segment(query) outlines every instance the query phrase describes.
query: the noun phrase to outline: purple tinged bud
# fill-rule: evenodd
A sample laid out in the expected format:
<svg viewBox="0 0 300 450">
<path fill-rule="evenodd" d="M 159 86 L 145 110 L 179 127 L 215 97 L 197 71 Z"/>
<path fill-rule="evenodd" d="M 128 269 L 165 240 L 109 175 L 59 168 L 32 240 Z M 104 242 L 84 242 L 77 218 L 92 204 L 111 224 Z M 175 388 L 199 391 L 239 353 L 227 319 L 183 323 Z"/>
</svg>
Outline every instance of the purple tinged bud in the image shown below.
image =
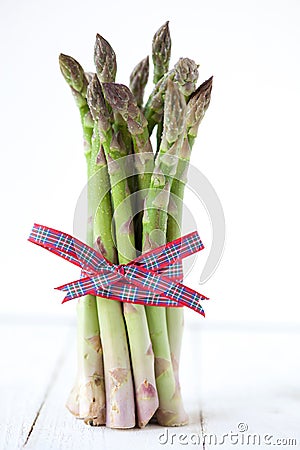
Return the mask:
<svg viewBox="0 0 300 450">
<path fill-rule="evenodd" d="M 189 96 L 194 92 L 196 84 L 199 74 L 198 69 L 198 65 L 192 60 L 188 58 L 180 58 L 176 64 L 174 68 L 175 69 L 174 80 L 179 84 L 181 91 L 185 96 Z"/>
<path fill-rule="evenodd" d="M 169 29 L 169 22 L 167 21 L 164 25 L 160 27 L 158 31 L 154 34 L 152 45 L 152 57 L 154 65 L 154 83 L 158 83 L 157 82 L 168 70 L 170 57 L 171 55 L 171 41 Z"/>
<path fill-rule="evenodd" d="M 151 248 L 151 242 L 150 237 L 148 231 L 147 233 L 146 231 L 144 240 L 143 245 L 143 252 L 147 252 L 147 251 L 151 250 L 152 246 Z"/>
<path fill-rule="evenodd" d="M 149 74 L 149 58 L 148 56 L 140 62 L 133 70 L 130 76 L 130 88 L 136 100 L 138 106 L 142 106 L 143 100 L 144 90 L 148 80 Z"/>
<path fill-rule="evenodd" d="M 157 395 L 157 391 L 155 387 L 150 383 L 149 383 L 147 379 L 145 379 L 138 388 L 137 390 L 137 394 L 140 400 L 141 399 L 150 399 L 156 396 Z"/>
<path fill-rule="evenodd" d="M 104 256 L 106 256 L 107 252 L 103 243 L 100 236 L 98 236 L 96 240 L 95 246 L 98 251 Z"/>
<path fill-rule="evenodd" d="M 129 90 L 125 85 L 114 83 L 103 83 L 102 88 L 103 86 L 104 95 L 107 101 L 113 109 L 121 113 L 126 112 L 128 108 L 128 103 L 130 98 L 130 94 L 132 95 Z"/>
<path fill-rule="evenodd" d="M 209 106 L 211 97 L 212 86 L 213 76 L 199 86 L 193 94 L 190 99 L 187 105 L 187 128 L 190 135 L 195 136 L 197 135 L 198 128 Z"/>
<path fill-rule="evenodd" d="M 99 166 L 106 166 L 106 160 L 102 144 L 100 147 L 100 148 L 99 152 L 98 152 L 96 160 L 96 164 Z"/>
<path fill-rule="evenodd" d="M 178 212 L 178 208 L 177 204 L 173 195 L 171 195 L 169 199 L 168 209 L 168 213 L 172 215 L 170 216 L 176 216 Z"/>
<path fill-rule="evenodd" d="M 129 117 L 128 116 L 127 125 L 128 123 L 128 128 L 129 132 L 133 135 L 141 134 L 144 131 L 143 126 L 136 121 Z"/>
<path fill-rule="evenodd" d="M 152 204 L 155 208 L 160 209 L 167 210 L 168 203 L 170 190 L 170 184 L 171 183 L 167 182 L 164 187 L 164 188 L 160 190 L 160 191 L 153 200 Z"/>
<path fill-rule="evenodd" d="M 128 234 L 133 234 L 134 231 L 133 226 L 133 222 L 131 218 L 130 219 L 122 224 L 119 229 L 119 233 L 121 234 L 130 235 Z"/>
<path fill-rule="evenodd" d="M 61 71 L 65 79 L 71 88 L 76 92 L 81 94 L 85 96 L 88 82 L 83 69 L 81 65 L 75 59 L 68 55 L 60 54 L 59 59 L 59 63 Z"/>
<path fill-rule="evenodd" d="M 109 374 L 110 374 L 112 379 L 113 379 L 114 384 L 118 387 L 124 383 L 127 380 L 128 376 L 128 369 L 122 368 L 116 368 L 112 370 L 109 370 Z"/>
<path fill-rule="evenodd" d="M 125 303 L 124 304 L 124 310 L 125 314 L 132 314 L 130 313 L 136 314 L 138 312 L 136 306 L 134 304 L 127 302 Z"/>
<path fill-rule="evenodd" d="M 102 349 L 101 345 L 100 336 L 98 335 L 93 336 L 85 339 L 87 340 L 87 341 L 91 346 L 97 353 Z"/>
<path fill-rule="evenodd" d="M 183 142 L 182 146 L 179 153 L 179 157 L 182 159 L 189 160 L 191 155 L 191 146 L 190 146 L 187 138 L 185 138 Z"/>
<path fill-rule="evenodd" d="M 120 170 L 120 164 L 108 154 L 107 157 L 108 171 L 110 175 L 116 175 Z"/>
<path fill-rule="evenodd" d="M 104 83 L 109 82 L 114 82 L 116 74 L 117 69 L 116 56 L 114 51 L 109 43 L 101 36 L 97 33 L 94 51 L 94 60 L 98 77 L 100 81 Z"/>
<path fill-rule="evenodd" d="M 153 351 L 152 345 L 151 342 L 146 352 L 146 355 L 151 356 L 154 354 Z"/>
<path fill-rule="evenodd" d="M 116 157 L 124 156 L 127 155 L 127 152 L 125 144 L 120 131 L 115 132 L 117 133 L 113 133 L 112 141 L 111 142 L 110 146 L 110 150 L 117 154 Z"/>
<path fill-rule="evenodd" d="M 163 358 L 155 357 L 155 371 L 156 379 L 170 368 L 171 364 L 169 360 Z"/>
</svg>

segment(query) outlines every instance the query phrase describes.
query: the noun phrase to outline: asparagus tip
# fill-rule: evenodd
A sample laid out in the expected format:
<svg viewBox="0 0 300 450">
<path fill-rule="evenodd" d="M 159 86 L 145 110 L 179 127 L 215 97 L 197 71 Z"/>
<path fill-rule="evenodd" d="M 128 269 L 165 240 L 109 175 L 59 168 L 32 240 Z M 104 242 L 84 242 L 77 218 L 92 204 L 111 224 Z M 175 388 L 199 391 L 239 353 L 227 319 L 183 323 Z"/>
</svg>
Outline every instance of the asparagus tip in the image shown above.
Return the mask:
<svg viewBox="0 0 300 450">
<path fill-rule="evenodd" d="M 84 93 L 87 86 L 87 80 L 83 69 L 79 62 L 72 57 L 68 55 L 61 53 L 59 56 L 59 63 L 60 69 L 66 81 L 69 85 L 75 91 L 79 93 Z"/>
<path fill-rule="evenodd" d="M 149 56 L 147 56 L 136 65 L 132 72 L 130 76 L 130 82 L 129 86 L 137 102 L 137 106 L 141 106 L 143 102 L 144 90 L 148 80 L 149 74 Z"/>
<path fill-rule="evenodd" d="M 98 77 L 101 82 L 111 82 L 115 81 L 116 71 L 117 71 L 116 56 L 114 51 L 108 41 L 104 39 L 101 35 L 97 33 L 96 38 L 94 50 L 94 60 Z"/>
<path fill-rule="evenodd" d="M 153 80 L 156 84 L 168 70 L 171 53 L 171 40 L 169 28 L 169 21 L 166 21 L 157 31 L 154 35 L 152 43 L 152 56 L 154 67 L 154 75 Z"/>
</svg>

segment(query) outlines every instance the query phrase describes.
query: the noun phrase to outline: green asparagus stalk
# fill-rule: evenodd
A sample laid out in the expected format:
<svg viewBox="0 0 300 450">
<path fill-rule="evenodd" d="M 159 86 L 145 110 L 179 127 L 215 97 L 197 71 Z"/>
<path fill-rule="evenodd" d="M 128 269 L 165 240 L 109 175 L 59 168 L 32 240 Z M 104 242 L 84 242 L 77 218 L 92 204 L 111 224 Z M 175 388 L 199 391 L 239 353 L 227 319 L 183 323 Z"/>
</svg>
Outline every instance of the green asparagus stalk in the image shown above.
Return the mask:
<svg viewBox="0 0 300 450">
<path fill-rule="evenodd" d="M 149 73 L 149 58 L 148 56 L 141 61 L 137 65 L 133 70 L 130 76 L 130 82 L 129 86 L 131 91 L 135 98 L 138 107 L 141 107 L 143 104 L 143 100 L 145 87 L 148 81 Z"/>
<path fill-rule="evenodd" d="M 133 223 L 133 215 L 130 200 L 130 192 L 128 187 L 124 165 L 124 157 L 127 153 L 126 148 L 122 139 L 120 132 L 114 132 L 108 121 L 103 122 L 103 116 L 110 117 L 98 78 L 94 77 L 88 88 L 88 100 L 92 110 L 98 109 L 102 113 L 98 115 L 98 125 L 101 138 L 101 142 L 108 164 L 108 171 L 111 188 L 111 195 L 114 211 L 114 219 L 119 263 L 124 265 L 136 257 Z M 154 365 L 154 359 L 144 306 L 125 303 L 123 307 L 128 335 L 135 387 L 135 393 L 138 421 L 140 427 L 145 426 L 152 417 L 158 406 L 158 399 L 155 382 Z M 112 91 L 116 85 L 105 84 L 105 92 L 109 98 Z"/>
<path fill-rule="evenodd" d="M 153 38 L 152 45 L 152 58 L 154 66 L 154 72 L 153 81 L 155 85 L 163 76 L 168 71 L 171 54 L 171 39 L 169 29 L 169 23 L 168 21 L 163 25 L 161 26 L 155 34 Z"/>
<path fill-rule="evenodd" d="M 199 126 L 209 105 L 211 96 L 212 84 L 212 77 L 201 84 L 191 97 L 187 105 L 186 122 L 186 136 L 182 147 L 179 153 L 179 159 L 176 174 L 172 182 L 171 189 L 172 199 L 175 204 L 175 208 L 172 208 L 172 213 L 170 210 L 171 200 L 169 204 L 169 212 L 167 228 L 167 241 L 169 242 L 181 236 L 182 210 L 182 204 L 185 186 L 187 179 L 186 177 L 190 159 L 192 147 L 196 138 Z M 180 386 L 179 379 L 179 371 L 180 357 L 184 320 L 184 312 L 183 308 L 167 308 L 167 318 L 168 336 L 174 373 L 178 387 Z"/>
<path fill-rule="evenodd" d="M 103 364 L 102 347 L 99 332 L 99 325 L 97 315 L 97 308 L 94 296 L 88 295 L 79 300 L 77 308 L 78 371 L 75 385 L 71 392 L 66 405 L 70 412 L 92 425 L 100 425 L 105 424 L 105 398 Z M 73 58 L 69 56 L 61 54 L 59 58 L 60 69 L 66 81 L 70 87 L 76 103 L 79 109 L 83 132 L 85 154 L 88 173 L 90 169 L 90 163 L 92 147 L 92 138 L 93 122 L 86 99 L 88 81 L 83 69 L 79 63 Z M 91 221 L 88 221 L 87 238 L 87 243 L 93 246 L 93 241 Z M 91 192 L 89 189 L 89 209 L 91 200 L 90 196 Z"/>
<path fill-rule="evenodd" d="M 198 77 L 198 66 L 194 61 L 188 58 L 180 58 L 172 70 L 171 70 L 162 77 L 156 85 L 150 95 L 145 107 L 144 112 L 146 118 L 148 122 L 148 129 L 150 136 L 154 127 L 162 121 L 164 108 L 164 99 L 168 81 L 169 79 L 175 81 L 178 85 L 180 90 L 187 99 L 195 89 L 196 84 Z"/>
<path fill-rule="evenodd" d="M 178 158 L 177 156 L 182 146 L 185 130 L 185 116 L 186 104 L 185 99 L 177 84 L 169 80 L 165 97 L 164 114 L 164 124 L 162 142 L 157 156 L 148 194 L 145 203 L 145 211 L 143 221 L 143 252 L 148 251 L 166 243 L 166 239 L 169 197 L 172 179 L 176 172 Z M 188 419 L 184 409 L 180 392 L 177 385 L 173 370 L 169 344 L 165 308 L 159 307 L 146 307 L 147 318 L 155 357 L 155 365 L 156 381 L 159 398 L 159 407 L 156 415 L 159 423 L 164 426 L 178 426 L 187 423 Z"/>
<path fill-rule="evenodd" d="M 106 395 L 106 425 L 112 428 L 130 428 L 135 426 L 135 420 L 133 386 L 126 332 L 122 312 L 122 306 L 119 302 L 97 297 L 98 312 L 100 327 L 100 331 L 103 348 L 104 367 Z M 87 99 L 95 124 L 94 130 L 91 163 L 93 170 L 93 181 L 97 189 L 95 203 L 99 204 L 94 223 L 94 231 L 96 244 L 105 257 L 113 263 L 117 263 L 117 253 L 113 251 L 114 245 L 112 234 L 112 207 L 110 197 L 110 191 L 111 187 L 102 139 L 103 134 L 110 129 L 112 116 L 101 104 L 102 94 L 97 76 L 95 75 L 88 86 Z"/>
</svg>

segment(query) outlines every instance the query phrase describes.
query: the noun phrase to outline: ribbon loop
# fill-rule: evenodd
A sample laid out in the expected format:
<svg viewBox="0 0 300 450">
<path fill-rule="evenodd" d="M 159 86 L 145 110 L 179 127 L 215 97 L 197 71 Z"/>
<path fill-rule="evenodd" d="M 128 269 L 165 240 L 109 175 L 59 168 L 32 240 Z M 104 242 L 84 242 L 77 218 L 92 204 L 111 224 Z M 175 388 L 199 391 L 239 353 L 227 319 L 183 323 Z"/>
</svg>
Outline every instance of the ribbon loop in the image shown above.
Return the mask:
<svg viewBox="0 0 300 450">
<path fill-rule="evenodd" d="M 108 261 L 103 255 L 77 239 L 65 233 L 42 225 L 34 224 L 32 231 L 28 240 L 67 260 L 81 268 L 81 278 L 75 281 L 56 288 L 67 293 L 62 303 L 89 294 L 120 301 L 155 306 L 173 307 L 186 306 L 190 308 L 204 316 L 204 311 L 199 301 L 208 299 L 208 298 L 178 282 L 181 271 L 181 263 L 183 259 L 194 253 L 202 250 L 204 246 L 197 232 L 191 233 L 144 254 L 124 265 L 115 265 Z"/>
</svg>

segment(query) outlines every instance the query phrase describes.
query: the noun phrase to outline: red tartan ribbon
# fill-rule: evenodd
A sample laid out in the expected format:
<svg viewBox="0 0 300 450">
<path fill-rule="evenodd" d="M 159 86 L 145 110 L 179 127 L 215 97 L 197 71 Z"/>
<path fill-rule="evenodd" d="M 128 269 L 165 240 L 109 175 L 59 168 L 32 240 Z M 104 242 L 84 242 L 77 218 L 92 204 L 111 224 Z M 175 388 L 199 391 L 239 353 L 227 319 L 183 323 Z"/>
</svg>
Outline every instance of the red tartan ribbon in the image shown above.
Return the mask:
<svg viewBox="0 0 300 450">
<path fill-rule="evenodd" d="M 34 224 L 33 228 L 28 240 L 71 262 L 81 268 L 81 279 L 68 283 L 55 289 L 67 292 L 62 303 L 89 294 L 119 301 L 154 306 L 173 307 L 186 306 L 205 316 L 200 301 L 208 298 L 178 282 L 178 270 L 171 270 L 186 257 L 202 250 L 204 246 L 196 231 L 146 253 L 133 260 L 129 264 L 118 265 L 112 264 L 100 253 L 74 237 L 62 232 L 42 225 Z"/>
</svg>

